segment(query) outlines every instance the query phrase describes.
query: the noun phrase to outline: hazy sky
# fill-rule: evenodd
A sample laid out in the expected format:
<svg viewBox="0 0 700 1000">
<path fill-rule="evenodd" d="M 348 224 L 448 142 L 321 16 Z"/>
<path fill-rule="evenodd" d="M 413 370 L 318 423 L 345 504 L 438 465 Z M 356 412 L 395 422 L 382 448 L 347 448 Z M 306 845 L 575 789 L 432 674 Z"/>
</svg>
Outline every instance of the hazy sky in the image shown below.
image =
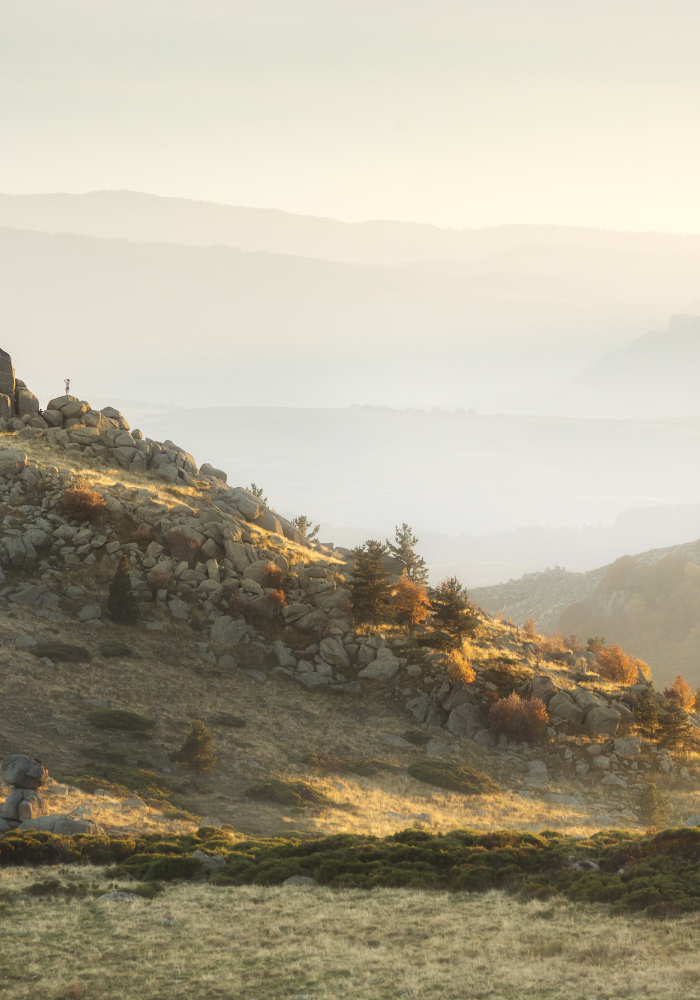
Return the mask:
<svg viewBox="0 0 700 1000">
<path fill-rule="evenodd" d="M 381 217 L 463 227 L 512 222 L 551 222 L 700 233 L 700 59 L 700 3 L 696 0 L 118 0 L 0 0 L 0 190 L 11 193 L 125 188 L 355 220 Z"/>
</svg>

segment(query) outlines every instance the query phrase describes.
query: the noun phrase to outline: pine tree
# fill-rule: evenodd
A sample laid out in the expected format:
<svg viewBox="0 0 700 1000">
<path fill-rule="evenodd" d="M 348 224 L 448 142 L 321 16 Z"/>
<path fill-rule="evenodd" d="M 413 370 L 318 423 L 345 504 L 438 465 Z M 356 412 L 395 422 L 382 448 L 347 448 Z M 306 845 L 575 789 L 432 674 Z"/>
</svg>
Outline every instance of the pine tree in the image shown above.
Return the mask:
<svg viewBox="0 0 700 1000">
<path fill-rule="evenodd" d="M 395 545 L 387 539 L 386 544 L 390 552 L 403 562 L 406 568 L 405 575 L 412 581 L 420 585 L 426 585 L 428 580 L 428 572 L 423 558 L 415 553 L 414 547 L 418 542 L 418 538 L 412 534 L 412 530 L 408 524 L 403 523 L 401 527 L 395 526 Z"/>
<path fill-rule="evenodd" d="M 312 527 L 312 521 L 305 515 L 301 515 L 293 519 L 292 523 L 297 527 L 307 541 L 316 541 L 318 537 L 318 533 L 320 529 L 320 523 Z"/>
<path fill-rule="evenodd" d="M 670 750 L 688 751 L 693 742 L 694 734 L 685 712 L 675 700 L 663 702 L 659 710 L 658 717 L 658 727 L 657 741 Z"/>
<path fill-rule="evenodd" d="M 364 546 L 355 548 L 352 553 L 354 560 L 352 591 L 352 600 L 353 614 L 358 621 L 375 624 L 384 618 L 392 615 L 392 588 L 389 582 L 390 575 L 382 562 L 387 553 L 386 546 L 375 540 L 368 540 Z"/>
<path fill-rule="evenodd" d="M 193 720 L 190 731 L 181 748 L 172 754 L 170 758 L 174 763 L 195 771 L 198 778 L 201 773 L 213 771 L 217 759 L 214 753 L 211 734 L 202 720 Z"/>
<path fill-rule="evenodd" d="M 264 491 L 263 488 L 259 487 L 254 483 L 251 483 L 250 489 L 249 491 L 259 502 L 265 506 L 267 506 L 267 497 L 263 496 Z"/>
<path fill-rule="evenodd" d="M 668 798 L 661 794 L 654 783 L 648 783 L 639 799 L 640 811 L 640 817 L 645 827 L 654 827 L 661 830 L 667 824 L 670 812 L 670 804 Z"/>
<path fill-rule="evenodd" d="M 136 599 L 131 589 L 130 569 L 127 557 L 123 555 L 119 560 L 115 574 L 110 584 L 107 609 L 113 621 L 124 624 L 132 624 L 138 619 L 139 611 Z"/>
<path fill-rule="evenodd" d="M 649 684 L 644 689 L 639 696 L 633 710 L 637 727 L 643 738 L 649 741 L 656 741 L 659 725 L 657 697 L 653 685 Z"/>
<path fill-rule="evenodd" d="M 436 588 L 430 591 L 430 600 L 435 622 L 455 640 L 460 640 L 475 631 L 479 623 L 479 619 L 477 611 L 468 598 L 467 592 L 456 577 L 452 577 L 445 580 Z"/>
</svg>

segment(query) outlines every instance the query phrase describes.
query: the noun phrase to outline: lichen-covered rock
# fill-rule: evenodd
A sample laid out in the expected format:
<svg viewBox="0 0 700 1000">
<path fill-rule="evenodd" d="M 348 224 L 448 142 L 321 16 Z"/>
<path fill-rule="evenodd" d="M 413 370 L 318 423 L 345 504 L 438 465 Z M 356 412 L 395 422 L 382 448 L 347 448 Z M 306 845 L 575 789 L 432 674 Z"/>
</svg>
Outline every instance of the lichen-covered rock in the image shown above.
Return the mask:
<svg viewBox="0 0 700 1000">
<path fill-rule="evenodd" d="M 36 789 L 45 784 L 49 776 L 48 768 L 39 759 L 19 754 L 21 755 L 11 755 L 4 758 L 0 767 L 3 781 L 18 788 Z"/>
<path fill-rule="evenodd" d="M 384 680 L 389 679 L 397 673 L 400 667 L 399 660 L 394 655 L 389 648 L 385 647 L 377 651 L 377 655 L 375 659 L 362 670 L 358 674 L 358 678 Z"/>
</svg>

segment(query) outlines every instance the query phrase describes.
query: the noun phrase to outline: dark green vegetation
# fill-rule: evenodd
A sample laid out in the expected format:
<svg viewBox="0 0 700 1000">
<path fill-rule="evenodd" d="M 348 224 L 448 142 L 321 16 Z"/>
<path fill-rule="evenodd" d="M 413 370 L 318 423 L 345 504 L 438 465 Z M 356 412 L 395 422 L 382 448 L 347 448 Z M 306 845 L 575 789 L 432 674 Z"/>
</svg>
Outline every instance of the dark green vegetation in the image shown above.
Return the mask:
<svg viewBox="0 0 700 1000">
<path fill-rule="evenodd" d="M 119 798 L 127 798 L 134 792 L 141 797 L 161 800 L 169 798 L 172 793 L 171 785 L 167 778 L 148 769 L 123 767 L 116 764 L 100 764 L 90 763 L 89 773 L 73 774 L 60 774 L 58 779 L 92 794 L 98 787 Z"/>
<path fill-rule="evenodd" d="M 422 730 L 408 729 L 402 734 L 402 738 L 415 746 L 423 748 L 433 737 L 433 733 L 426 730 Z"/>
<path fill-rule="evenodd" d="M 171 760 L 181 766 L 193 770 L 198 777 L 201 773 L 213 771 L 217 760 L 213 750 L 213 744 L 211 734 L 205 724 L 200 720 L 194 720 L 191 725 L 190 731 L 181 748 L 170 755 Z"/>
<path fill-rule="evenodd" d="M 203 827 L 195 834 L 183 836 L 150 835 L 135 839 L 77 835 L 62 838 L 38 831 L 13 831 L 0 837 L 0 865 L 41 865 L 72 862 L 115 865 L 105 873 L 110 879 L 130 875 L 145 882 L 195 879 L 221 885 L 276 885 L 293 875 L 305 875 L 333 888 L 403 887 L 477 892 L 500 888 L 527 898 L 547 899 L 560 893 L 574 901 L 609 904 L 615 913 L 639 911 L 653 917 L 670 917 L 700 910 L 700 828 L 669 829 L 652 836 L 635 836 L 620 830 L 599 832 L 587 839 L 573 838 L 551 830 L 537 834 L 504 830 L 485 833 L 465 829 L 437 835 L 410 829 L 386 838 L 339 835 L 318 839 L 276 839 L 235 841 L 217 829 Z M 192 855 L 194 849 L 225 857 L 226 865 L 206 870 Z"/>
<path fill-rule="evenodd" d="M 415 547 L 419 540 L 413 533 L 411 527 L 405 522 L 400 526 L 395 526 L 395 543 L 390 542 L 387 538 L 386 544 L 389 551 L 404 563 L 406 577 L 416 583 L 425 586 L 428 582 L 428 572 L 424 559 L 416 554 Z"/>
<path fill-rule="evenodd" d="M 99 652 L 104 658 L 133 657 L 134 654 L 131 648 L 126 644 L 117 640 L 110 640 L 99 645 Z"/>
<path fill-rule="evenodd" d="M 353 615 L 357 621 L 369 623 L 377 623 L 383 619 L 392 616 L 392 597 L 393 589 L 389 581 L 390 575 L 385 566 L 384 559 L 388 551 L 386 546 L 375 540 L 368 540 L 364 546 L 353 549 L 354 562 L 352 590 Z"/>
<path fill-rule="evenodd" d="M 122 624 L 133 624 L 139 616 L 139 606 L 131 588 L 130 568 L 127 556 L 122 556 L 119 560 L 115 574 L 110 585 L 107 603 L 107 609 L 113 621 Z"/>
<path fill-rule="evenodd" d="M 247 723 L 245 719 L 234 715 L 222 714 L 216 718 L 216 725 L 234 729 L 241 729 L 246 727 Z"/>
<path fill-rule="evenodd" d="M 88 713 L 88 721 L 94 726 L 99 729 L 138 732 L 143 732 L 153 728 L 156 724 L 151 720 L 132 712 L 121 710 L 98 710 Z"/>
<path fill-rule="evenodd" d="M 90 651 L 80 646 L 53 641 L 41 643 L 34 647 L 31 647 L 28 651 L 34 656 L 38 658 L 48 658 L 55 662 L 78 663 L 91 661 L 91 655 Z"/>
<path fill-rule="evenodd" d="M 348 760 L 327 755 L 309 754 L 302 758 L 303 763 L 323 771 L 333 773 L 352 773 L 364 776 L 371 776 L 382 770 L 391 770 L 394 766 L 377 759 L 365 758 L 350 759 Z"/>
<path fill-rule="evenodd" d="M 300 808 L 319 807 L 327 804 L 329 800 L 325 795 L 304 782 L 290 782 L 278 779 L 271 779 L 254 785 L 247 790 L 246 796 L 257 801 L 263 801 L 285 806 Z"/>
<path fill-rule="evenodd" d="M 455 576 L 445 580 L 434 589 L 429 592 L 431 609 L 434 613 L 434 620 L 439 627 L 457 642 L 476 631 L 480 621 L 476 608 L 468 599 L 467 591 Z"/>
<path fill-rule="evenodd" d="M 459 765 L 439 760 L 425 759 L 413 762 L 408 768 L 408 773 L 413 777 L 426 783 L 465 794 L 499 793 L 501 789 L 487 775 L 472 768 Z"/>
</svg>

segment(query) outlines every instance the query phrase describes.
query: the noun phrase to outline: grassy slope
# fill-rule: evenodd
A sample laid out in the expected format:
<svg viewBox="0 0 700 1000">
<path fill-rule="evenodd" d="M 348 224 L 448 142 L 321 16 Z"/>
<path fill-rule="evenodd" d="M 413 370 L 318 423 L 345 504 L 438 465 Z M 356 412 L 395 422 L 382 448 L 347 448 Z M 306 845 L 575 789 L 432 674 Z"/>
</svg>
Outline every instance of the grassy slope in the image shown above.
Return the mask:
<svg viewBox="0 0 700 1000">
<path fill-rule="evenodd" d="M 40 996 L 69 1000 L 152 1000 L 190 998 L 213 1000 L 235 997 L 275 1000 L 297 995 L 323 996 L 333 1000 L 387 1000 L 399 997 L 439 997 L 443 1000 L 464 1000 L 465 996 L 504 1000 L 527 997 L 531 1000 L 589 1000 L 593 997 L 615 1000 L 691 1000 L 700 996 L 696 946 L 700 920 L 697 914 L 662 926 L 639 917 L 612 917 L 604 909 L 561 902 L 520 902 L 498 891 L 480 896 L 386 889 L 379 893 L 317 889 L 218 888 L 190 884 L 169 887 L 152 902 L 49 901 L 38 899 L 0 906 L 0 980 L 17 1000 Z M 36 873 L 17 869 L 2 872 L 0 887 L 15 891 L 36 880 Z M 67 882 L 94 881 L 95 870 L 71 868 L 49 872 Z"/>
</svg>

